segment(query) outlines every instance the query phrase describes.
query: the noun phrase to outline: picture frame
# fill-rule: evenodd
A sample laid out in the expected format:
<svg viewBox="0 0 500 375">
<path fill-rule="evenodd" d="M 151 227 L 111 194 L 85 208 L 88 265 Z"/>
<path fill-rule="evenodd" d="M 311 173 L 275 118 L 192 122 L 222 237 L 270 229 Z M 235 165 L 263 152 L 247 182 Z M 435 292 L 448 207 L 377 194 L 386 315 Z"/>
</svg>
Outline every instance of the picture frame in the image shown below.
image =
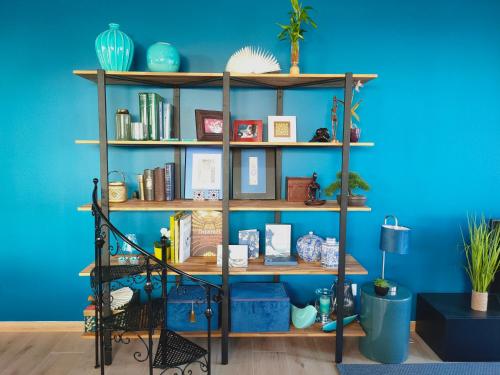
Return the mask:
<svg viewBox="0 0 500 375">
<path fill-rule="evenodd" d="M 265 224 L 265 256 L 268 257 L 269 256 L 286 257 L 290 256 L 291 252 L 291 224 Z"/>
<path fill-rule="evenodd" d="M 223 112 L 221 111 L 206 110 L 196 109 L 195 111 L 196 133 L 198 141 L 223 141 L 223 132 L 224 128 L 223 117 Z"/>
<path fill-rule="evenodd" d="M 185 150 L 184 199 L 209 200 L 217 200 L 222 199 L 222 148 L 200 147 L 190 147 Z"/>
<path fill-rule="evenodd" d="M 296 116 L 268 116 L 268 142 L 281 142 L 292 143 L 297 141 L 296 133 Z"/>
<path fill-rule="evenodd" d="M 233 183 L 232 198 L 237 200 L 240 199 L 276 199 L 275 174 L 275 157 L 274 150 L 270 149 L 239 148 L 233 150 Z"/>
<path fill-rule="evenodd" d="M 228 245 L 229 255 L 229 268 L 248 268 L 248 245 Z M 217 266 L 222 268 L 222 260 L 223 246 L 218 244 L 217 249 Z"/>
<path fill-rule="evenodd" d="M 240 142 L 263 142 L 263 124 L 262 120 L 234 120 L 233 125 L 233 141 Z"/>
</svg>

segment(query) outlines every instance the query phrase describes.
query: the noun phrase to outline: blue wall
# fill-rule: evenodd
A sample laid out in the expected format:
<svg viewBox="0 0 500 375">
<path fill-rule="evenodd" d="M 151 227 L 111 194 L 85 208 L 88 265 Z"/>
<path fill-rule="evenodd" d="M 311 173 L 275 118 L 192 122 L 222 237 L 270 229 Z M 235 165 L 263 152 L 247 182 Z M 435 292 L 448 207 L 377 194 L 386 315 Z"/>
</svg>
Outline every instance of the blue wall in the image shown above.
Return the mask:
<svg viewBox="0 0 500 375">
<path fill-rule="evenodd" d="M 369 270 L 369 276 L 352 278 L 359 282 L 377 277 L 380 268 L 379 227 L 386 213 L 396 213 L 403 224 L 413 227 L 413 245 L 410 256 L 388 256 L 388 276 L 411 288 L 412 292 L 468 290 L 469 286 L 462 269 L 463 256 L 459 248 L 460 228 L 468 211 L 500 217 L 498 190 L 500 183 L 500 113 L 498 109 L 500 72 L 500 31 L 498 27 L 499 1 L 397 1 L 328 1 L 310 0 L 319 29 L 306 35 L 306 42 L 301 47 L 302 72 L 341 72 L 378 73 L 381 77 L 363 88 L 362 140 L 377 142 L 375 148 L 353 150 L 351 164 L 374 187 L 368 196 L 373 212 L 349 214 L 348 249 Z M 285 21 L 288 1 L 213 1 L 156 2 L 150 6 L 130 1 L 93 1 L 5 2 L 0 3 L 1 91 L 0 157 L 2 178 L 2 236 L 0 298 L 0 320 L 79 320 L 89 291 L 89 280 L 77 277 L 78 271 L 92 260 L 92 220 L 89 213 L 77 213 L 76 206 L 89 201 L 92 177 L 98 175 L 98 147 L 74 145 L 74 139 L 97 138 L 97 102 L 95 85 L 72 75 L 72 69 L 95 69 L 98 65 L 94 50 L 94 38 L 112 22 L 118 22 L 136 43 L 135 70 L 145 70 L 145 48 L 156 41 L 170 41 L 180 49 L 184 71 L 222 71 L 230 54 L 245 44 L 259 45 L 273 52 L 287 71 L 289 44 L 276 41 L 277 21 Z M 327 123 L 332 90 L 285 92 L 284 113 L 297 115 L 299 140 L 307 140 L 314 129 Z M 339 152 L 285 150 L 284 175 L 303 176 L 317 170 L 320 184 L 327 185 L 340 167 Z M 124 170 L 130 179 L 139 171 L 173 159 L 170 149 L 116 149 L 111 150 L 110 167 Z M 233 90 L 231 111 L 234 117 L 264 117 L 274 112 L 274 92 Z M 294 239 L 311 229 L 323 236 L 338 234 L 338 215 L 331 213 L 304 214 L 286 213 L 282 219 L 293 224 Z M 221 91 L 187 90 L 182 93 L 182 125 L 188 137 L 194 135 L 194 108 L 221 108 Z M 144 244 L 153 240 L 168 217 L 163 213 L 113 214 L 121 229 L 138 232 Z M 295 301 L 310 299 L 314 288 L 329 285 L 329 277 L 287 277 Z M 109 115 L 118 107 L 126 107 L 137 115 L 137 88 L 109 88 Z M 233 214 L 231 239 L 239 228 L 260 227 L 273 219 L 271 214 Z M 170 90 L 157 90 L 170 99 Z"/>
</svg>

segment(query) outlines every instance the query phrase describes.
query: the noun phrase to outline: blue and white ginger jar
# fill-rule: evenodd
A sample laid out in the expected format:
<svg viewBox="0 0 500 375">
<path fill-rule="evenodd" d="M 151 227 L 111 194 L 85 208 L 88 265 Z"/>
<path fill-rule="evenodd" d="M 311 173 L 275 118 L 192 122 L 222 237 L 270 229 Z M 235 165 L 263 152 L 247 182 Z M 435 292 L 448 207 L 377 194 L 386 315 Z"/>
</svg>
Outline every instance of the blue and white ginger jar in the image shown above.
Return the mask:
<svg viewBox="0 0 500 375">
<path fill-rule="evenodd" d="M 321 237 L 314 235 L 313 232 L 309 232 L 309 234 L 303 236 L 298 239 L 296 247 L 298 255 L 306 262 L 312 262 L 319 261 L 321 256 L 321 251 L 322 245 L 324 241 Z"/>
<path fill-rule="evenodd" d="M 106 70 L 117 71 L 129 71 L 130 69 L 134 53 L 134 44 L 131 38 L 121 31 L 119 29 L 119 24 L 113 23 L 109 23 L 109 29 L 99 34 L 95 42 L 96 51 L 101 67 Z"/>
</svg>

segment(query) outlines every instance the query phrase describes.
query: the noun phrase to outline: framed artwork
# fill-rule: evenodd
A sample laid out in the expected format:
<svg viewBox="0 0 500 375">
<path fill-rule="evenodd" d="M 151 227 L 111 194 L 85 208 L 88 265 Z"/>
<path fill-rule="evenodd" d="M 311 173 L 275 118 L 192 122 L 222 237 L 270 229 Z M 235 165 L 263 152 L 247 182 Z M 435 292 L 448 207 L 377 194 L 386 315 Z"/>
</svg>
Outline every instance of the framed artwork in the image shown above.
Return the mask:
<svg viewBox="0 0 500 375">
<path fill-rule="evenodd" d="M 291 224 L 266 224 L 265 247 L 265 255 L 270 256 L 285 257 L 290 256 L 291 252 Z"/>
<path fill-rule="evenodd" d="M 223 137 L 223 111 L 199 110 L 198 108 L 195 112 L 196 128 L 197 140 L 202 141 L 222 141 Z"/>
<path fill-rule="evenodd" d="M 248 245 L 248 259 L 257 259 L 259 256 L 259 231 L 256 229 L 249 230 L 239 230 L 239 245 Z"/>
<path fill-rule="evenodd" d="M 262 120 L 234 120 L 233 125 L 233 141 L 244 142 L 263 142 L 263 125 Z"/>
<path fill-rule="evenodd" d="M 191 147 L 186 149 L 185 176 L 184 199 L 210 200 L 217 200 L 222 199 L 222 149 L 210 148 L 201 148 Z"/>
<path fill-rule="evenodd" d="M 229 253 L 229 268 L 244 268 L 248 267 L 248 245 L 228 245 Z M 217 251 L 217 266 L 222 268 L 222 252 L 223 246 L 218 244 Z"/>
<path fill-rule="evenodd" d="M 248 149 L 233 149 L 233 199 L 275 199 L 275 157 L 274 150 L 270 149 Z"/>
<path fill-rule="evenodd" d="M 268 116 L 268 142 L 296 142 L 296 116 Z"/>
</svg>

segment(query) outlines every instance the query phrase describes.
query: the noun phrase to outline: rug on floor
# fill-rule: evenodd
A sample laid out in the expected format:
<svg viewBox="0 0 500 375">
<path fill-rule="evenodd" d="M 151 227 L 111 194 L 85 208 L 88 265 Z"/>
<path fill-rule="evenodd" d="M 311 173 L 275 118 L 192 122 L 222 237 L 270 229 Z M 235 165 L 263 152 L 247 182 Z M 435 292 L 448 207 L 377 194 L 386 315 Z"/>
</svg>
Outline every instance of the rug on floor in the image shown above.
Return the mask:
<svg viewBox="0 0 500 375">
<path fill-rule="evenodd" d="M 340 375 L 437 375 L 500 375 L 500 362 L 494 362 L 445 363 L 439 362 L 437 363 L 411 364 L 395 364 L 383 365 L 376 364 L 372 365 L 358 364 L 337 364 Z"/>
</svg>

